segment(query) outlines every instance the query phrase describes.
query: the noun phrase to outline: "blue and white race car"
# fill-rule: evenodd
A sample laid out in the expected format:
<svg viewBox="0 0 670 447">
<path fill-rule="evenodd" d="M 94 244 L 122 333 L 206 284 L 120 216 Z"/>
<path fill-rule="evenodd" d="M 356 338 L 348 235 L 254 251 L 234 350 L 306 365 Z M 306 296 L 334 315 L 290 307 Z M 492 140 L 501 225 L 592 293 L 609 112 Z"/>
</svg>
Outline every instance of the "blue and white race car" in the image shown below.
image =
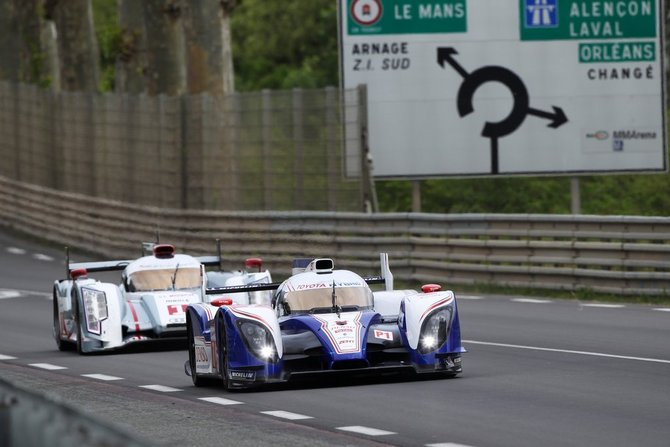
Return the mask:
<svg viewBox="0 0 670 447">
<path fill-rule="evenodd" d="M 255 257 L 247 260 L 247 267 L 258 267 L 258 272 L 237 271 L 233 272 L 206 271 L 205 266 L 221 266 L 221 255 L 200 257 L 176 253 L 174 246 L 166 244 L 150 244 L 153 253 L 134 260 L 123 260 L 77 263 L 66 261 L 68 278 L 55 281 L 53 288 L 53 333 L 59 351 L 74 348 L 81 354 L 118 349 L 130 344 L 155 340 L 186 340 L 186 308 L 190 305 L 209 301 L 211 297 L 205 294 L 210 275 L 214 285 L 234 285 L 272 282 L 269 271 L 260 272 L 261 261 Z M 104 282 L 88 277 L 88 273 L 122 271 L 120 282 Z M 247 304 L 269 302 L 271 295 L 238 293 L 238 301 Z"/>
<path fill-rule="evenodd" d="M 438 284 L 423 285 L 422 292 L 410 290 L 393 290 L 393 277 L 388 266 L 388 255 L 381 254 L 382 276 L 364 278 L 348 270 L 335 270 L 332 259 L 314 259 L 305 267 L 294 270 L 293 275 L 281 284 L 219 288 L 206 293 L 233 294 L 238 291 L 276 289 L 270 306 L 234 304 L 230 298 L 221 298 L 208 303 L 195 303 L 188 306 L 186 316 L 189 357 L 184 366 L 196 386 L 218 381 L 227 389 L 237 389 L 287 381 L 301 377 L 333 372 L 374 373 L 408 370 L 418 373 L 432 373 L 452 377 L 462 372 L 461 355 L 465 350 L 461 343 L 460 325 L 456 300 L 452 291 L 442 291 Z M 385 290 L 375 292 L 368 286 L 373 283 L 385 283 Z"/>
</svg>

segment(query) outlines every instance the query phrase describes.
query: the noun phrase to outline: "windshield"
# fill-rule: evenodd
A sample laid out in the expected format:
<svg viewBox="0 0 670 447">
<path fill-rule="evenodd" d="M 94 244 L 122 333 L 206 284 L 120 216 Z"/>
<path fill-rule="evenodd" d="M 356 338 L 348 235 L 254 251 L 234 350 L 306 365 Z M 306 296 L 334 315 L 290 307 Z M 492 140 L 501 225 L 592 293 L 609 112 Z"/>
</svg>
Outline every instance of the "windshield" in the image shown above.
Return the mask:
<svg viewBox="0 0 670 447">
<path fill-rule="evenodd" d="M 333 309 L 333 288 L 328 287 L 324 288 L 286 292 L 284 297 L 284 301 L 288 306 L 291 312 L 306 312 L 318 310 L 329 311 Z M 335 295 L 335 305 L 340 307 L 343 311 L 352 310 L 351 308 L 372 308 L 372 294 L 369 288 L 365 287 L 341 287 L 334 289 Z"/>
<path fill-rule="evenodd" d="M 173 290 L 173 280 L 175 290 L 196 288 L 201 287 L 202 281 L 199 268 L 171 268 L 167 269 L 160 269 L 140 271 L 134 273 L 130 275 L 128 283 L 129 291 L 134 292 L 168 290 Z"/>
</svg>

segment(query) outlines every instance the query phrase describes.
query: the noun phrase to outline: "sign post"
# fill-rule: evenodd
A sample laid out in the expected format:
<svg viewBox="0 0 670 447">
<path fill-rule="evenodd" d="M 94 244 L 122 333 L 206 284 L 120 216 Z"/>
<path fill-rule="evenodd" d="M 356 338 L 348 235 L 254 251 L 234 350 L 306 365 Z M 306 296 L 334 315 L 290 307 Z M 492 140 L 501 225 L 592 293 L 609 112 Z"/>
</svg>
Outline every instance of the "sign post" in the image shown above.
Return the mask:
<svg viewBox="0 0 670 447">
<path fill-rule="evenodd" d="M 662 172 L 667 170 L 664 82 L 663 12 L 660 0 L 339 0 L 342 82 L 345 89 L 367 84 L 369 140 L 376 178 L 426 178 L 452 176 L 533 175 L 576 175 L 590 173 Z M 347 172 L 354 176 L 356 170 L 347 166 Z"/>
</svg>

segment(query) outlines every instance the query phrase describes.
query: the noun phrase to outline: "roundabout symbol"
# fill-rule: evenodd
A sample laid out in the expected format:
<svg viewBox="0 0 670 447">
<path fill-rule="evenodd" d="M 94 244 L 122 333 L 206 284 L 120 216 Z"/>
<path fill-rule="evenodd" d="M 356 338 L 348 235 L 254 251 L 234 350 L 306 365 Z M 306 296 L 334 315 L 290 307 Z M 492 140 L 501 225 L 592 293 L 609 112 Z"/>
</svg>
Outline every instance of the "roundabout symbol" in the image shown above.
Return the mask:
<svg viewBox="0 0 670 447">
<path fill-rule="evenodd" d="M 483 84 L 489 82 L 499 82 L 509 89 L 512 94 L 514 103 L 510 112 L 505 118 L 497 122 L 485 122 L 481 135 L 491 139 L 491 174 L 499 174 L 498 145 L 498 139 L 512 133 L 521 126 L 527 115 L 531 115 L 550 120 L 548 127 L 557 128 L 569 120 L 567 118 L 561 107 L 553 106 L 553 112 L 548 112 L 530 107 L 530 101 L 528 91 L 521 78 L 509 69 L 499 66 L 485 66 L 468 73 L 453 57 L 458 53 L 453 47 L 438 47 L 437 52 L 437 63 L 445 69 L 445 61 L 464 79 L 457 93 L 457 109 L 460 117 L 464 117 L 474 111 L 473 100 L 475 91 Z"/>
</svg>

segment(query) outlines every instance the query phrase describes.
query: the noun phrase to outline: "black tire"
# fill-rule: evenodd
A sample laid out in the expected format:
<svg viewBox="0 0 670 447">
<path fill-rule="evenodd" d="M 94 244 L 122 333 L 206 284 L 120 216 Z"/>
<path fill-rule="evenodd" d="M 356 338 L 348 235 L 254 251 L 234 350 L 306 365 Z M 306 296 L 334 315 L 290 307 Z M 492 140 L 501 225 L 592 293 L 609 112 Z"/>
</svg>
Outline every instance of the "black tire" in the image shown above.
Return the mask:
<svg viewBox="0 0 670 447">
<path fill-rule="evenodd" d="M 199 378 L 196 372 L 196 362 L 195 343 L 195 339 L 191 322 L 191 318 L 189 314 L 187 314 L 187 331 L 188 349 L 189 363 L 191 371 L 191 376 L 194 386 L 199 387 L 205 385 L 205 379 Z"/>
<path fill-rule="evenodd" d="M 219 327 L 220 327 L 218 342 L 219 350 L 219 371 L 221 374 L 223 387 L 226 391 L 231 389 L 230 381 L 228 376 L 228 372 L 227 351 L 228 351 L 227 340 L 225 325 L 225 321 L 221 318 Z"/>
<path fill-rule="evenodd" d="M 57 347 L 59 351 L 67 351 L 72 349 L 72 345 L 68 342 L 61 339 L 60 328 L 60 321 L 59 314 L 57 293 L 54 286 L 53 301 L 53 333 L 56 343 Z"/>
</svg>

